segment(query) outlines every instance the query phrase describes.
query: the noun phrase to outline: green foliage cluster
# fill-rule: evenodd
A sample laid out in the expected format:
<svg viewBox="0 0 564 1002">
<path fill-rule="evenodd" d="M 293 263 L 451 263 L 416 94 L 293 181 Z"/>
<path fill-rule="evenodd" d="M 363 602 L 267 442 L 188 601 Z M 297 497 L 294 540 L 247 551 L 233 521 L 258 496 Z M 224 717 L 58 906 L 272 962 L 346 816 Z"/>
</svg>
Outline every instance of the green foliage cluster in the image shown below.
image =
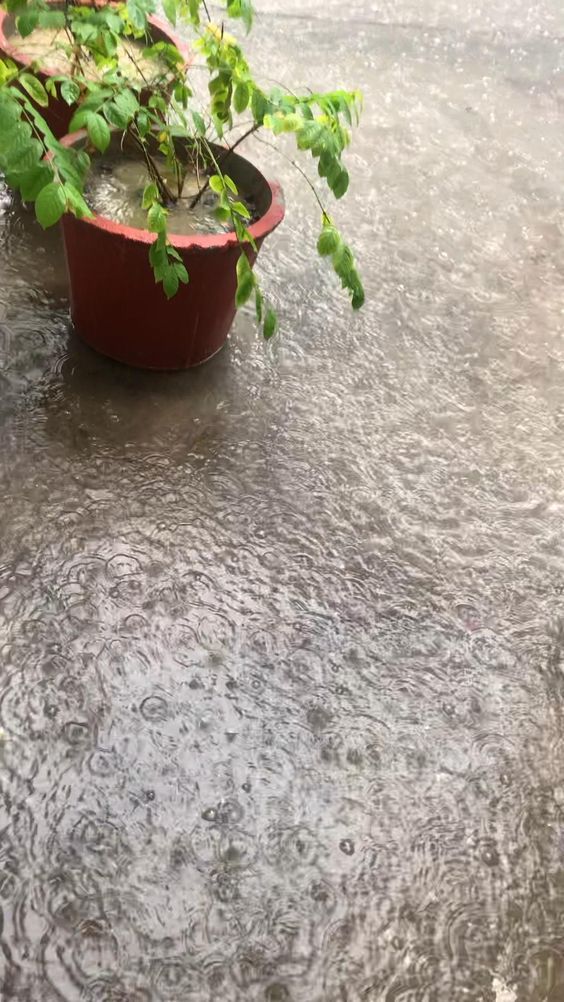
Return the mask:
<svg viewBox="0 0 564 1002">
<path fill-rule="evenodd" d="M 169 209 L 182 194 L 189 165 L 204 166 L 198 200 L 209 187 L 217 194 L 217 218 L 235 232 L 241 249 L 237 267 L 237 307 L 254 297 L 257 320 L 268 339 L 277 329 L 276 314 L 265 301 L 248 259 L 255 247 L 250 228 L 250 214 L 232 178 L 222 170 L 223 156 L 216 153 L 218 141 L 231 151 L 252 134 L 292 135 L 297 151 L 310 155 L 329 194 L 340 200 L 349 188 L 349 175 L 342 159 L 361 111 L 361 96 L 356 90 L 296 94 L 277 85 L 265 90 L 255 79 L 239 42 L 225 29 L 228 19 L 240 20 L 248 32 L 253 22 L 252 0 L 223 0 L 224 20 L 213 24 L 205 0 L 162 0 L 165 13 L 171 25 L 189 22 L 194 34 L 194 47 L 208 74 L 209 101 L 202 105 L 190 85 L 183 55 L 173 44 L 152 41 L 149 20 L 155 9 L 154 0 L 135 0 L 96 6 L 67 1 L 55 6 L 44 0 L 6 0 L 6 7 L 16 17 L 19 33 L 25 37 L 39 27 L 57 28 L 69 71 L 42 83 L 35 66 L 23 70 L 9 60 L 0 60 L 0 171 L 26 202 L 34 203 L 37 218 L 43 227 L 53 226 L 66 211 L 81 217 L 92 215 L 83 194 L 91 160 L 87 151 L 63 146 L 51 132 L 41 111 L 56 97 L 75 108 L 69 130 L 86 129 L 91 149 L 104 154 L 110 144 L 112 130 L 118 130 L 136 146 L 148 169 L 143 198 L 148 230 L 156 235 L 150 247 L 150 261 L 156 282 L 161 282 L 166 296 L 171 298 L 190 278 L 168 235 Z M 337 229 L 318 189 L 301 166 L 292 161 L 307 181 L 320 208 L 322 227 L 317 246 L 320 255 L 330 261 L 355 310 L 364 304 L 364 292 L 352 251 Z M 124 39 L 141 40 L 143 57 L 154 62 L 154 74 L 148 79 L 136 63 L 134 73 L 125 73 L 119 44 Z M 165 159 L 166 171 L 158 166 L 155 150 Z M 245 129 L 233 139 L 231 130 Z"/>
</svg>

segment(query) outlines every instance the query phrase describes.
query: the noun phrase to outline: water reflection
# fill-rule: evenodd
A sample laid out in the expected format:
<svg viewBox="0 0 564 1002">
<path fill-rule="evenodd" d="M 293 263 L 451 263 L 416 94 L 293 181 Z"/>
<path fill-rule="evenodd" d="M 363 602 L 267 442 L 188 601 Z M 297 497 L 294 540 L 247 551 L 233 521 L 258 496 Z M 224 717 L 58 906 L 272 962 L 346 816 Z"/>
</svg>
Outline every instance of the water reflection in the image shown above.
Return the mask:
<svg viewBox="0 0 564 1002">
<path fill-rule="evenodd" d="M 169 459 L 178 453 L 184 458 L 189 454 L 205 454 L 221 449 L 223 416 L 226 398 L 231 392 L 233 360 L 230 344 L 207 365 L 184 373 L 155 373 L 132 370 L 99 355 L 86 346 L 69 326 L 68 340 L 55 372 L 43 386 L 40 399 L 45 413 L 45 431 L 50 438 L 80 452 L 94 448 L 140 445 L 145 448 L 169 441 Z"/>
</svg>

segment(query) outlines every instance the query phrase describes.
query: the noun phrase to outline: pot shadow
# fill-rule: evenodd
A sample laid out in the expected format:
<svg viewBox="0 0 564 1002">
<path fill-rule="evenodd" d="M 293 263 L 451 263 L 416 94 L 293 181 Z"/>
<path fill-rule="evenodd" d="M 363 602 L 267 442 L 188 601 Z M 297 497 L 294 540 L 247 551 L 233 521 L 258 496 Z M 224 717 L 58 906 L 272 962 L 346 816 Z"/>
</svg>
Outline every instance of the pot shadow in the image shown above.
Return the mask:
<svg viewBox="0 0 564 1002">
<path fill-rule="evenodd" d="M 227 397 L 233 397 L 233 349 L 229 341 L 217 355 L 197 368 L 176 372 L 158 372 L 134 369 L 99 354 L 82 342 L 71 327 L 65 352 L 41 390 L 41 405 L 44 412 L 47 437 L 72 452 L 86 454 L 102 451 L 121 455 L 132 446 L 136 451 L 158 450 L 177 462 L 185 461 L 187 454 L 197 451 L 200 458 L 213 453 L 223 440 L 226 424 L 223 410 Z"/>
<path fill-rule="evenodd" d="M 24 204 L 18 195 L 9 193 L 0 186 L 0 244 L 3 262 L 1 267 L 4 292 L 13 289 L 14 295 L 20 296 L 22 287 L 34 290 L 41 300 L 50 301 L 58 306 L 68 299 L 68 283 L 62 237 L 59 226 L 44 230 L 36 220 L 33 208 Z"/>
</svg>

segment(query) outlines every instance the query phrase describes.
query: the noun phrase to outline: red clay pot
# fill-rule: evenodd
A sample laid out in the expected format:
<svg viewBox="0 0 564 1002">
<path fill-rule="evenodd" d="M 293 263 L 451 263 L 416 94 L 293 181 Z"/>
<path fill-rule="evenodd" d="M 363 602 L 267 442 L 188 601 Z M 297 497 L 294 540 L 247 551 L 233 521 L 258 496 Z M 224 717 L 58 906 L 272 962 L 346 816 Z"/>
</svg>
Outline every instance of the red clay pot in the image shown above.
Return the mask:
<svg viewBox="0 0 564 1002">
<path fill-rule="evenodd" d="M 21 53 L 18 47 L 19 36 L 14 34 L 15 16 L 0 8 L 0 58 L 10 58 L 18 67 L 30 69 L 33 61 Z M 68 133 L 69 124 L 77 105 L 68 106 L 63 100 L 50 98 L 48 108 L 38 107 L 38 110 L 49 126 L 56 138 L 60 138 Z M 187 68 L 191 59 L 187 45 L 170 30 L 166 22 L 157 17 L 152 16 L 148 18 L 151 26 L 151 35 L 154 42 L 163 41 L 174 44 L 184 56 Z M 46 68 L 42 71 L 36 71 L 35 75 L 45 84 L 48 78 L 62 75 Z M 149 90 L 146 95 L 142 90 L 140 98 L 144 104 L 150 95 Z M 57 0 L 51 1 L 57 7 Z"/>
<path fill-rule="evenodd" d="M 235 315 L 236 267 L 241 250 L 233 232 L 196 236 L 169 235 L 169 239 L 181 256 L 191 279 L 168 301 L 160 284 L 156 284 L 148 258 L 149 246 L 156 236 L 145 230 L 125 226 L 98 215 L 80 220 L 69 214 L 63 218 L 62 224 L 70 287 L 71 315 L 78 334 L 92 347 L 107 356 L 135 367 L 163 370 L 183 369 L 197 365 L 213 356 L 224 345 Z M 250 162 L 235 153 L 231 153 L 222 160 L 222 167 L 246 194 L 252 195 L 261 217 L 249 227 L 258 247 L 284 218 L 283 196 L 279 185 L 268 182 Z M 85 142 L 86 134 L 82 131 L 63 138 L 63 144 L 69 146 Z M 249 250 L 249 261 L 253 264 L 257 254 Z"/>
</svg>

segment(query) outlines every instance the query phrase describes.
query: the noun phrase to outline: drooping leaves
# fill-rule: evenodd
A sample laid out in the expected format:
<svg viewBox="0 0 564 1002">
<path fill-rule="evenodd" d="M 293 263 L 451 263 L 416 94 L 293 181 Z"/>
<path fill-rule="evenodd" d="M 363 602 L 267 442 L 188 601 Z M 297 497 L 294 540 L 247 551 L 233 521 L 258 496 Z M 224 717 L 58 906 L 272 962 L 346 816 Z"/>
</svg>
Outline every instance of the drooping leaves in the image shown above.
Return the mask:
<svg viewBox="0 0 564 1002">
<path fill-rule="evenodd" d="M 94 112 L 88 114 L 86 121 L 86 126 L 89 138 L 95 148 L 101 152 L 105 152 L 110 143 L 111 135 L 107 121 L 98 113 Z"/>
<path fill-rule="evenodd" d="M 276 333 L 278 326 L 278 320 L 275 311 L 269 307 L 266 312 L 263 328 L 263 335 L 266 340 L 271 339 Z"/>
<path fill-rule="evenodd" d="M 323 226 L 317 242 L 317 248 L 320 255 L 326 257 L 330 256 L 334 270 L 340 279 L 342 286 L 350 295 L 352 308 L 357 310 L 364 304 L 365 298 L 364 289 L 354 258 L 351 248 L 345 243 L 337 229 L 329 217 L 325 214 L 323 218 Z"/>
<path fill-rule="evenodd" d="M 36 217 L 43 228 L 47 228 L 57 223 L 65 211 L 67 206 L 67 197 L 65 191 L 64 186 L 56 182 L 50 182 L 40 190 L 35 202 L 35 209 Z"/>
<path fill-rule="evenodd" d="M 243 250 L 238 260 L 236 269 L 237 275 L 236 305 L 239 309 L 249 300 L 253 292 L 255 283 L 253 275 L 247 255 Z"/>
<path fill-rule="evenodd" d="M 35 103 L 42 107 L 47 107 L 49 103 L 49 98 L 44 86 L 41 81 L 30 73 L 24 72 L 20 74 L 19 81 L 21 85 L 27 92 Z"/>
</svg>

